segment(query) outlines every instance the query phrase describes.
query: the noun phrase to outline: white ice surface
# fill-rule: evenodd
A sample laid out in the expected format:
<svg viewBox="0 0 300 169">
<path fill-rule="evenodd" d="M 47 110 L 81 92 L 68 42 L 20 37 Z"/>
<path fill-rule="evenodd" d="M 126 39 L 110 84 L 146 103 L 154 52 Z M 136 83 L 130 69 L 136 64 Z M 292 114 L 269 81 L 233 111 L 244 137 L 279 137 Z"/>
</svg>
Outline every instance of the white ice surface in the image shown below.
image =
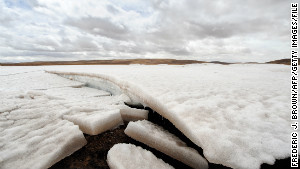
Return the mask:
<svg viewBox="0 0 300 169">
<path fill-rule="evenodd" d="M 122 143 L 123 144 L 117 144 L 112 147 L 108 152 L 107 157 L 107 161 L 110 168 L 111 169 L 173 169 L 173 167 L 163 161 L 163 160 L 159 159 L 153 154 L 151 152 L 144 149 L 140 147 L 135 145 Z"/>
<path fill-rule="evenodd" d="M 143 121 L 129 122 L 129 123 L 125 130 L 125 134 L 136 140 L 141 142 L 164 153 L 173 158 L 178 160 L 191 167 L 197 169 L 207 169 L 208 165 L 207 161 L 193 148 L 187 146 L 184 142 L 174 135 L 165 130 L 161 127 L 150 122 L 146 120 L 141 120 Z"/>
<path fill-rule="evenodd" d="M 76 151 L 86 144 L 86 141 L 78 126 L 66 120 L 60 118 L 60 110 L 64 107 L 54 100 L 50 100 L 47 96 L 33 93 L 22 94 L 13 92 L 2 92 L 0 94 L 0 108 L 1 106 L 0 115 L 0 169 L 14 169 L 18 168 L 27 169 L 33 168 L 40 169 L 44 169 L 48 168 L 60 160 Z"/>
<path fill-rule="evenodd" d="M 159 65 L 155 66 L 138 65 L 122 66 L 83 66 L 47 67 L 47 70 L 51 70 L 69 72 L 77 72 L 81 75 L 101 78 L 117 85 L 124 91 L 139 99 L 144 105 L 150 107 L 168 119 L 190 139 L 204 150 L 204 154 L 208 161 L 219 164 L 235 168 L 241 168 L 258 169 L 262 163 L 273 164 L 275 160 L 290 157 L 290 134 L 291 130 L 290 123 L 290 118 L 288 113 L 290 100 L 289 97 L 290 71 L 287 65 L 247 64 L 225 65 L 205 64 L 194 65 L 174 66 Z"/>
<path fill-rule="evenodd" d="M 123 122 L 120 112 L 120 110 L 128 107 L 124 105 L 124 101 L 130 99 L 124 95 L 120 95 L 118 96 L 112 96 L 92 97 L 84 99 L 79 99 L 77 100 L 74 98 L 66 100 L 61 100 L 60 102 L 65 108 L 61 118 L 74 122 L 74 124 L 77 124 L 84 133 L 92 135 L 96 135 L 108 130 L 116 127 L 124 123 Z"/>
<path fill-rule="evenodd" d="M 103 111 L 98 110 L 89 112 L 89 111 L 80 112 L 76 112 L 71 114 L 64 115 L 63 118 L 72 122 L 75 124 L 79 125 L 80 129 L 85 133 L 91 135 L 96 135 L 116 127 L 124 123 L 123 122 L 120 112 L 121 111 L 117 109 L 115 110 L 101 110 Z"/>
<path fill-rule="evenodd" d="M 126 108 L 123 101 L 130 101 L 126 95 L 108 96 L 110 93 L 90 88 L 81 87 L 84 83 L 73 81 L 42 71 L 40 67 L 7 67 L 7 69 L 0 67 L 0 160 L 0 169 L 31 168 L 44 169 L 49 167 L 79 149 L 86 144 L 82 131 L 88 134 L 97 134 L 115 127 L 122 124 L 120 109 Z"/>
<path fill-rule="evenodd" d="M 87 134 L 92 135 L 96 135 L 118 126 L 123 123 L 123 121 L 120 113 L 120 109 L 127 106 L 124 105 L 124 101 L 128 101 L 130 99 L 124 95 L 114 96 L 110 96 L 109 97 L 110 93 L 101 90 L 85 87 L 78 88 L 68 87 L 63 88 L 56 88 L 52 89 L 44 90 L 42 92 L 52 97 L 62 99 L 60 102 L 64 107 L 66 111 L 63 114 L 62 118 L 70 121 L 79 126 L 82 131 Z"/>
<path fill-rule="evenodd" d="M 75 81 L 73 81 L 60 77 L 58 77 L 52 74 L 46 73 L 45 72 L 40 70 L 38 71 L 30 70 L 26 70 L 30 72 L 28 72 L 24 73 L 20 72 L 16 74 L 10 74 L 0 75 L 0 81 L 1 79 L 0 87 L 0 91 L 13 91 L 20 90 L 24 91 L 33 90 L 41 90 L 53 88 L 70 87 L 76 87 L 84 85 L 83 83 Z"/>
<path fill-rule="evenodd" d="M 47 90 L 43 90 L 42 92 L 50 96 L 56 97 L 68 100 L 69 99 L 78 99 L 76 100 L 82 99 L 80 100 L 88 99 L 91 97 L 95 97 L 110 96 L 111 94 L 102 90 L 99 90 L 87 87 L 63 87 L 61 88 L 52 88 Z"/>
</svg>

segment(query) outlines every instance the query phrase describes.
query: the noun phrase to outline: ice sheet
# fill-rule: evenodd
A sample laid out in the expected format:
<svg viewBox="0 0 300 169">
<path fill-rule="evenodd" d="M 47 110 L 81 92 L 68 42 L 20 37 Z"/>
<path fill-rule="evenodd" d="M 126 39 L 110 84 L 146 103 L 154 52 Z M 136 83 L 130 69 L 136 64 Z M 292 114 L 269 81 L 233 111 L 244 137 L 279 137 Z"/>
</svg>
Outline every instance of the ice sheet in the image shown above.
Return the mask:
<svg viewBox="0 0 300 169">
<path fill-rule="evenodd" d="M 144 149 L 138 146 L 136 146 L 132 144 L 127 144 L 123 143 L 121 144 L 117 144 L 112 147 L 108 152 L 107 157 L 107 161 L 110 168 L 111 169 L 173 169 L 173 167 L 163 161 L 163 160 L 159 159 L 153 154 L 151 152 Z"/>
<path fill-rule="evenodd" d="M 13 168 L 39 168 L 43 169 L 48 168 L 63 158 L 71 154 L 86 144 L 82 131 L 89 134 L 97 134 L 115 127 L 122 123 L 122 119 L 120 113 L 120 109 L 126 107 L 123 102 L 131 100 L 126 95 L 110 96 L 110 93 L 92 88 L 83 87 L 84 83 L 73 81 L 39 70 L 42 67 L 25 67 L 24 69 L 19 67 L 8 67 L 7 70 L 1 67 L 0 84 L 0 169 Z"/>
<path fill-rule="evenodd" d="M 207 161 L 193 148 L 187 146 L 184 142 L 174 135 L 165 130 L 161 127 L 150 122 L 146 120 L 141 120 L 143 121 L 130 122 L 126 128 L 124 132 L 132 138 L 160 151 L 177 160 L 182 162 L 191 167 L 197 169 L 207 169 L 208 165 Z"/>
<path fill-rule="evenodd" d="M 74 75 L 76 71 L 81 76 L 97 77 L 115 84 L 120 87 L 121 90 L 138 99 L 143 105 L 148 106 L 169 120 L 191 140 L 204 150 L 204 154 L 208 161 L 212 163 L 216 163 L 235 168 L 241 168 L 258 169 L 262 163 L 274 164 L 275 159 L 280 159 L 290 157 L 290 150 L 289 141 L 291 131 L 289 114 L 285 112 L 289 109 L 289 83 L 290 81 L 289 77 L 290 71 L 288 66 L 282 65 L 252 64 L 221 65 L 209 64 L 194 64 L 196 65 L 172 66 L 162 65 L 152 66 L 140 65 L 118 66 L 82 66 L 48 67 L 47 70 L 51 70 L 69 72 Z"/>
<path fill-rule="evenodd" d="M 13 73 L 11 74 L 0 76 L 0 91 L 15 91 L 19 90 L 26 91 L 37 89 L 35 90 L 43 90 L 52 88 L 71 87 L 79 87 L 84 85 L 84 83 L 69 80 L 52 74 L 46 73 L 44 71 L 40 70 L 35 71 L 34 69 L 30 71 L 25 73 L 20 72 L 16 74 Z"/>
<path fill-rule="evenodd" d="M 1 92 L 0 93 L 1 100 L 0 107 L 4 108 L 0 112 L 0 168 L 5 169 L 10 169 L 21 168 L 28 169 L 33 168 L 40 169 L 44 169 L 48 168 L 60 160 L 76 151 L 86 144 L 86 141 L 81 130 L 80 132 L 79 127 L 68 121 L 59 118 L 59 111 L 63 107 L 56 102 L 44 96 L 31 93 L 29 94 L 17 94 Z M 8 102 L 15 103 L 15 107 L 7 106 Z"/>
<path fill-rule="evenodd" d="M 68 100 L 71 99 L 81 100 L 88 99 L 91 97 L 95 97 L 110 96 L 111 94 L 102 90 L 98 90 L 93 88 L 85 87 L 63 87 L 59 88 L 53 88 L 46 90 L 41 91 L 49 96 L 56 97 Z"/>
</svg>

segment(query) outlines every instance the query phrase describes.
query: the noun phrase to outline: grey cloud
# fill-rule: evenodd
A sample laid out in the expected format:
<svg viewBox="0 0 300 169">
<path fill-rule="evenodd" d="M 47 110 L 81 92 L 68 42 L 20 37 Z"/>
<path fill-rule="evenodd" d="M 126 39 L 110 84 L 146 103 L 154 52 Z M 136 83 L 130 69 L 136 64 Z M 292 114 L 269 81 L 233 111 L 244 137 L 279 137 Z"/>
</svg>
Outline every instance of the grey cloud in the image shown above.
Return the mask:
<svg viewBox="0 0 300 169">
<path fill-rule="evenodd" d="M 120 12 L 118 9 L 111 5 L 107 5 L 106 7 L 109 12 L 113 14 L 119 14 Z"/>
<path fill-rule="evenodd" d="M 92 50 L 93 51 L 98 49 L 98 47 L 93 41 L 91 38 L 81 37 L 83 38 L 78 39 L 76 43 L 76 46 L 81 49 L 81 50 L 86 51 Z"/>
<path fill-rule="evenodd" d="M 19 51 L 23 51 L 25 55 L 25 51 L 32 52 L 37 52 L 44 53 L 42 52 L 50 53 L 71 52 L 78 52 L 95 51 L 99 50 L 99 46 L 95 43 L 93 39 L 85 37 L 86 36 L 78 36 L 77 39 L 73 40 L 73 41 L 67 38 L 63 38 L 59 41 L 55 41 L 49 38 L 45 37 L 39 38 L 41 39 L 36 39 L 26 38 L 15 35 L 8 35 L 0 34 L 0 38 L 1 36 L 12 49 Z M 17 42 L 16 39 L 20 39 Z"/>
<path fill-rule="evenodd" d="M 152 42 L 156 47 L 156 51 L 164 51 L 176 55 L 192 55 L 194 54 L 184 48 L 191 40 L 204 41 L 208 38 L 212 38 L 216 41 L 220 41 L 227 38 L 241 39 L 245 42 L 251 38 L 261 41 L 272 37 L 275 40 L 280 41 L 284 36 L 288 37 L 289 31 L 285 28 L 288 23 L 289 6 L 287 6 L 285 2 L 278 0 L 274 1 L 270 0 L 255 1 L 247 0 L 242 3 L 236 0 L 222 1 L 189 1 L 187 0 L 179 6 L 175 6 L 167 1 L 155 1 L 152 7 L 159 12 L 156 26 L 158 26 L 155 32 L 144 35 L 145 41 Z M 253 48 L 253 46 L 241 47 L 239 50 L 231 51 L 233 55 L 237 52 L 243 57 L 244 54 L 250 54 L 259 49 Z M 215 50 L 216 55 L 222 53 L 228 44 L 219 46 L 221 44 L 216 43 L 210 47 Z M 229 55 L 230 51 L 226 50 Z M 237 45 L 239 42 L 235 42 Z"/>
<path fill-rule="evenodd" d="M 59 46 L 60 45 L 56 42 L 48 38 L 42 38 L 37 40 L 36 39 L 35 44 L 38 44 L 44 46 L 50 46 L 54 48 L 58 48 Z"/>
<path fill-rule="evenodd" d="M 78 36 L 76 40 L 73 40 L 73 41 L 67 38 L 62 38 L 59 45 L 51 45 L 56 49 L 48 52 L 83 52 L 98 51 L 99 49 L 99 47 L 97 43 L 91 38 L 90 38 L 83 36 Z"/>
<path fill-rule="evenodd" d="M 165 49 L 161 51 L 166 51 L 177 56 L 188 56 L 192 54 L 187 50 L 184 48 L 163 48 Z"/>
<path fill-rule="evenodd" d="M 132 46 L 122 44 L 118 42 L 114 41 L 115 42 L 107 43 L 103 43 L 102 45 L 104 50 L 108 52 L 115 51 L 113 52 L 129 53 L 140 54 L 144 54 L 146 50 L 144 50 L 145 48 L 143 46 L 137 45 L 136 44 Z"/>
<path fill-rule="evenodd" d="M 13 17 L 10 16 L 0 15 L 0 24 L 1 22 L 0 26 L 8 27 L 11 26 L 13 21 L 14 21 Z"/>
<path fill-rule="evenodd" d="M 77 20 L 73 19 L 66 20 L 65 22 L 66 24 L 71 26 L 76 27 L 91 34 L 97 35 L 104 36 L 108 38 L 122 40 L 120 39 L 125 39 L 127 34 L 128 34 L 128 30 L 125 25 L 117 24 L 113 23 L 112 21 L 107 18 L 102 18 L 88 17 L 86 18 L 82 18 Z"/>
<path fill-rule="evenodd" d="M 169 39 L 168 37 L 174 38 L 168 34 L 173 31 L 175 36 L 188 39 L 212 37 L 219 38 L 226 38 L 242 34 L 254 34 L 262 32 L 268 33 L 271 32 L 277 33 L 285 30 L 284 22 L 285 23 L 289 22 L 286 19 L 289 12 L 287 7 L 281 7 L 286 4 L 281 1 L 272 1 L 268 0 L 256 1 L 243 1 L 243 6 L 239 1 L 231 0 L 225 2 L 220 0 L 214 1 L 190 1 L 186 0 L 182 6 L 173 6 L 167 5 L 162 8 L 158 5 L 154 5 L 160 13 L 159 16 L 160 19 L 158 24 L 160 27 L 157 34 L 161 37 Z"/>
<path fill-rule="evenodd" d="M 274 31 L 272 30 L 282 27 L 280 23 L 274 22 L 271 20 L 266 20 L 259 18 L 254 18 L 256 19 L 251 19 L 238 22 L 235 21 L 231 22 L 224 22 L 208 23 L 204 23 L 198 22 L 200 23 L 189 22 L 188 25 L 189 25 L 187 29 L 190 33 L 190 34 L 196 36 L 193 38 L 204 38 L 208 37 L 221 38 L 228 38 L 232 36 L 247 35 L 255 34 L 259 34 L 260 32 L 264 32 L 265 34 L 269 34 L 271 37 L 275 33 L 280 35 L 281 31 L 286 31 L 282 29 Z"/>
<path fill-rule="evenodd" d="M 248 0 L 243 1 L 235 0 L 194 1 L 188 0 L 179 1 L 159 0 L 140 2 L 145 4 L 130 4 L 123 6 L 112 1 L 103 7 L 111 14 L 99 17 L 87 14 L 74 17 L 59 16 L 51 12 L 51 7 L 44 4 L 43 9 L 50 12 L 37 12 L 34 7 L 39 6 L 37 0 L 26 0 L 25 3 L 33 10 L 26 9 L 26 17 L 22 15 L 21 9 L 13 12 L 1 11 L 1 0 L 0 4 L 0 30 L 5 33 L 0 34 L 0 46 L 8 46 L 14 50 L 16 56 L 42 56 L 53 58 L 67 58 L 69 55 L 79 59 L 83 53 L 88 53 L 87 58 L 108 56 L 113 58 L 132 55 L 143 57 L 147 55 L 166 53 L 173 57 L 194 56 L 201 60 L 203 55 L 213 57 L 243 57 L 248 58 L 259 53 L 260 57 L 280 57 L 278 56 L 270 56 L 270 52 L 276 55 L 282 55 L 283 51 L 288 49 L 288 44 L 283 42 L 288 40 L 290 30 L 286 29 L 289 24 L 289 3 L 281 0 L 262 0 L 258 1 Z M 29 24 L 38 24 L 34 27 L 36 31 L 31 35 Z M 120 21 L 120 17 L 134 20 L 134 22 Z M 269 43 L 271 37 L 274 44 L 278 44 L 278 48 Z M 20 28 L 28 26 L 26 30 Z M 2 35 L 8 32 L 7 36 Z M 135 25 L 140 19 L 140 23 Z M 189 44 L 193 45 L 189 49 Z M 266 44 L 266 48 L 261 45 Z"/>
</svg>

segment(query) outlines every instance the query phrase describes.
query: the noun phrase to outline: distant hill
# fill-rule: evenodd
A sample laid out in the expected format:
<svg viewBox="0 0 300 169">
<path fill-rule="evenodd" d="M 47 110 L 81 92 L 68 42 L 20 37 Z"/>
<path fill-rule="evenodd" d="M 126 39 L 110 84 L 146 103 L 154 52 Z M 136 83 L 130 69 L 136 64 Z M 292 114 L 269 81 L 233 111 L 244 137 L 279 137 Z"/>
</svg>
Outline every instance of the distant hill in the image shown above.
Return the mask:
<svg viewBox="0 0 300 169">
<path fill-rule="evenodd" d="M 226 65 L 231 64 L 235 64 L 233 63 L 223 62 L 217 61 L 213 61 L 209 62 L 192 60 L 186 60 L 166 59 L 116 59 L 114 60 L 89 60 L 69 61 L 42 61 L 32 62 L 12 63 L 0 63 L 0 66 L 32 66 L 53 65 L 126 65 L 133 64 L 154 65 L 163 64 L 174 65 L 181 65 L 199 63 L 210 63 Z M 282 60 L 278 60 L 267 62 L 265 63 L 269 64 L 279 64 L 290 65 L 290 59 L 280 59 Z M 248 62 L 250 63 L 245 63 L 248 64 L 259 64 L 256 62 Z M 298 62 L 299 64 L 299 59 Z"/>
<path fill-rule="evenodd" d="M 291 65 L 291 60 L 289 57 L 288 59 L 284 59 L 276 60 L 268 62 L 265 63 L 274 64 L 278 64 Z M 298 66 L 299 64 L 299 58 L 298 60 Z"/>
</svg>

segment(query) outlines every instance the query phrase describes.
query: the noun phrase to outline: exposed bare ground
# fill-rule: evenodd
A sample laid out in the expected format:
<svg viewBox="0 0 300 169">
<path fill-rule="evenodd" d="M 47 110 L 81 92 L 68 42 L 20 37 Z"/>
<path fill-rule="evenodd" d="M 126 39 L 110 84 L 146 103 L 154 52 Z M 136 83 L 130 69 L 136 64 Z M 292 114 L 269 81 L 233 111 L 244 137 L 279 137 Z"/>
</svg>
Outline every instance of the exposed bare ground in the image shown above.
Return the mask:
<svg viewBox="0 0 300 169">
<path fill-rule="evenodd" d="M 33 62 L 13 63 L 0 63 L 0 66 L 32 66 L 51 65 L 123 65 L 136 64 L 153 65 L 162 64 L 177 65 L 181 65 L 197 63 L 208 63 L 227 64 L 231 64 L 229 63 L 216 61 L 210 62 L 191 60 L 186 60 L 166 59 L 116 59 L 114 60 L 89 60 L 69 61 L 58 61 L 38 62 Z"/>
<path fill-rule="evenodd" d="M 126 65 L 133 64 L 154 65 L 163 64 L 174 65 L 183 65 L 187 64 L 204 63 L 211 63 L 227 65 L 229 64 L 233 64 L 233 63 L 214 61 L 209 62 L 193 60 L 186 60 L 166 59 L 116 59 L 112 60 L 89 60 L 69 61 L 42 61 L 32 62 L 12 63 L 0 63 L 0 66 L 32 66 L 53 65 Z M 268 62 L 265 63 L 269 64 L 280 64 L 289 65 L 291 64 L 290 59 L 281 59 L 279 60 L 272 61 Z M 260 63 L 254 62 L 246 62 L 249 64 L 258 64 Z M 299 59 L 298 62 L 299 64 Z"/>
</svg>

